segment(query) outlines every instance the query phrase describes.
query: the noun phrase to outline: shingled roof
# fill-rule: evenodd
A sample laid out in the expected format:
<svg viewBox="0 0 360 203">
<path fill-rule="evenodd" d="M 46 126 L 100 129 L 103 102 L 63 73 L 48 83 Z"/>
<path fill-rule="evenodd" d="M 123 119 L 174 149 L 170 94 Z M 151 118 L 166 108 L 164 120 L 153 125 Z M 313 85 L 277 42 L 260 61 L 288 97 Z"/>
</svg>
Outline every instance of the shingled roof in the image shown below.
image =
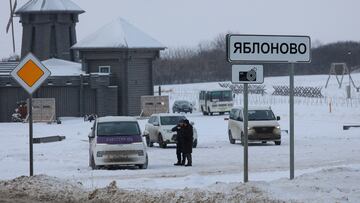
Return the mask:
<svg viewBox="0 0 360 203">
<path fill-rule="evenodd" d="M 125 20 L 121 18 L 118 18 L 110 23 L 100 28 L 99 30 L 80 41 L 71 48 L 76 49 L 92 49 L 115 48 L 140 49 L 142 48 L 147 49 L 163 49 L 166 47 L 153 38 L 136 27 L 129 23 Z"/>
<path fill-rule="evenodd" d="M 28 13 L 36 13 L 40 12 L 47 13 L 57 12 L 68 13 L 83 13 L 84 11 L 77 5 L 70 0 L 31 0 L 24 4 L 23 6 L 16 10 L 15 14 Z"/>
</svg>

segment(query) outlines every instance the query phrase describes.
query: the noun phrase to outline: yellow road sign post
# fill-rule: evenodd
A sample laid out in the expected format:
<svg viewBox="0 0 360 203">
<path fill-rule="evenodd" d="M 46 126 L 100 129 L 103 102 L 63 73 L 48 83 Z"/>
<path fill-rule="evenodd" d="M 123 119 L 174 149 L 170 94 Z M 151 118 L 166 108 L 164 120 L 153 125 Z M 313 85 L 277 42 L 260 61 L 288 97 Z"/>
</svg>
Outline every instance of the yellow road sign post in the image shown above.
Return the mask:
<svg viewBox="0 0 360 203">
<path fill-rule="evenodd" d="M 28 109 L 29 117 L 29 150 L 30 156 L 29 154 L 30 168 L 30 176 L 33 176 L 33 129 L 32 106 L 32 95 L 51 74 L 51 73 L 33 54 L 29 53 L 18 65 L 10 74 L 14 80 L 15 79 L 29 94 L 29 105 Z"/>
</svg>

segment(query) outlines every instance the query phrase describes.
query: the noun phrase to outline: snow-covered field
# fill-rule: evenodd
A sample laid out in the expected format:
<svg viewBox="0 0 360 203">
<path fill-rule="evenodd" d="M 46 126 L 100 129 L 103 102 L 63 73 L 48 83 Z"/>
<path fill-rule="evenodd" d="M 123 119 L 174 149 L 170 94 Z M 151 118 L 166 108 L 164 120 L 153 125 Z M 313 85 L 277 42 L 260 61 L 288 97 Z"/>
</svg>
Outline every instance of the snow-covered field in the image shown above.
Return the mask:
<svg viewBox="0 0 360 203">
<path fill-rule="evenodd" d="M 163 150 L 157 146 L 148 149 L 149 159 L 149 168 L 145 170 L 126 169 L 116 170 L 91 170 L 88 166 L 88 141 L 87 136 L 91 126 L 90 122 L 85 122 L 80 118 L 62 118 L 62 125 L 37 123 L 33 126 L 35 137 L 58 135 L 66 136 L 65 140 L 61 142 L 34 145 L 34 168 L 35 174 L 43 174 L 82 185 L 85 190 L 89 191 L 106 186 L 115 180 L 118 188 L 142 191 L 150 195 L 153 188 L 168 191 L 181 190 L 185 195 L 188 187 L 204 193 L 219 192 L 229 194 L 239 187 L 246 191 L 246 187 L 254 187 L 253 194 L 259 189 L 264 195 L 262 200 L 289 200 L 317 202 L 360 202 L 360 129 L 355 128 L 345 131 L 341 127 L 346 123 L 360 123 L 360 94 L 353 89 L 352 95 L 354 99 L 350 100 L 345 100 L 345 88 L 339 89 L 336 85 L 336 79 L 332 77 L 329 89 L 323 89 L 323 93 L 326 99 L 320 100 L 312 99 L 296 98 L 295 111 L 295 170 L 296 179 L 292 181 L 288 180 L 289 174 L 289 138 L 285 131 L 282 135 L 282 144 L 276 147 L 273 143 L 263 144 L 253 144 L 249 146 L 249 174 L 250 184 L 241 184 L 243 177 L 243 149 L 240 144 L 230 145 L 227 136 L 227 122 L 223 119 L 228 116 L 203 116 L 198 112 L 188 116 L 198 130 L 199 142 L 198 146 L 193 152 L 193 167 L 186 167 L 172 166 L 176 159 L 174 146 Z M 0 123 L 0 180 L 8 180 L 24 175 L 28 175 L 28 124 L 18 123 Z M 250 95 L 250 101 L 254 105 L 270 105 L 275 113 L 281 117 L 280 123 L 283 130 L 288 130 L 289 117 L 287 97 L 282 97 Z M 163 86 L 163 90 L 170 90 L 170 102 L 182 98 L 195 102 L 199 89 L 219 88 L 217 83 L 204 83 L 202 84 L 174 85 Z M 295 85 L 312 86 L 325 86 L 327 76 L 295 76 Z M 264 79 L 268 94 L 272 92 L 272 85 L 288 85 L 288 77 L 275 77 Z M 360 84 L 360 74 L 354 74 L 353 79 Z M 237 96 L 236 103 L 241 106 L 241 96 Z M 329 101 L 333 101 L 332 112 L 329 112 Z M 139 120 L 140 124 L 143 130 L 146 120 Z M 235 199 L 214 199 L 218 201 L 234 201 Z M 0 188 L 8 188 L 0 182 Z"/>
</svg>

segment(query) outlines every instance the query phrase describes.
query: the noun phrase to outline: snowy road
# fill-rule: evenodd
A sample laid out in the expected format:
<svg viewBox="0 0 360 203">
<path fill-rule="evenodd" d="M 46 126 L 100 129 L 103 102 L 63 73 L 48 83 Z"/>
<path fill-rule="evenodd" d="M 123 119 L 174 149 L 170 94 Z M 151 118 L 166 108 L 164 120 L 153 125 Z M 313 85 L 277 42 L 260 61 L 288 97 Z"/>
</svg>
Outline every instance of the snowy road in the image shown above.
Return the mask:
<svg viewBox="0 0 360 203">
<path fill-rule="evenodd" d="M 199 145 L 193 152 L 193 167 L 174 167 L 175 158 L 175 148 L 170 146 L 166 149 L 162 149 L 157 146 L 148 149 L 149 159 L 149 168 L 145 170 L 135 170 L 131 169 L 119 170 L 100 170 L 92 171 L 88 166 L 88 146 L 87 135 L 90 130 L 91 124 L 78 118 L 67 118 L 61 125 L 35 124 L 34 129 L 35 137 L 58 135 L 66 136 L 66 140 L 60 142 L 34 145 L 34 168 L 35 174 L 44 174 L 83 183 L 85 187 L 91 189 L 107 185 L 113 180 L 117 180 L 118 186 L 124 188 L 169 188 L 202 187 L 218 182 L 242 182 L 243 154 L 243 147 L 238 143 L 232 146 L 227 139 L 227 121 L 223 121 L 226 116 L 203 116 L 197 113 L 189 116 L 190 120 L 195 122 L 199 137 Z M 296 175 L 317 171 L 326 168 L 336 166 L 360 165 L 360 129 L 342 130 L 342 124 L 360 120 L 360 115 L 351 108 L 334 109 L 334 113 L 328 113 L 328 109 L 321 106 L 314 107 L 298 105 L 296 109 L 295 140 L 295 159 Z M 28 175 L 28 125 L 20 123 L 0 123 L 0 179 L 11 179 L 23 175 Z M 268 181 L 288 177 L 289 159 L 289 148 L 288 135 L 284 133 L 282 137 L 282 144 L 276 147 L 273 143 L 263 144 L 252 144 L 249 148 L 249 180 L 261 180 Z M 288 107 L 284 105 L 273 105 L 274 112 L 282 118 L 280 122 L 283 130 L 288 129 Z M 142 130 L 147 120 L 139 120 Z"/>
</svg>

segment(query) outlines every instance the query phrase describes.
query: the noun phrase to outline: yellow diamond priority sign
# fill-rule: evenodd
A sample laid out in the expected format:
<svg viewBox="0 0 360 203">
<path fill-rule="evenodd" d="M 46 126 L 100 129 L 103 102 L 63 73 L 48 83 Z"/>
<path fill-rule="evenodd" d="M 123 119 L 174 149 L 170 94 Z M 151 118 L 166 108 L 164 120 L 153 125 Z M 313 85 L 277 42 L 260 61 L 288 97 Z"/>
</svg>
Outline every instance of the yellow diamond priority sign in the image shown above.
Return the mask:
<svg viewBox="0 0 360 203">
<path fill-rule="evenodd" d="M 18 65 L 10 74 L 29 94 L 31 94 L 36 91 L 36 90 L 51 74 L 51 73 L 33 54 L 29 53 Z"/>
</svg>

